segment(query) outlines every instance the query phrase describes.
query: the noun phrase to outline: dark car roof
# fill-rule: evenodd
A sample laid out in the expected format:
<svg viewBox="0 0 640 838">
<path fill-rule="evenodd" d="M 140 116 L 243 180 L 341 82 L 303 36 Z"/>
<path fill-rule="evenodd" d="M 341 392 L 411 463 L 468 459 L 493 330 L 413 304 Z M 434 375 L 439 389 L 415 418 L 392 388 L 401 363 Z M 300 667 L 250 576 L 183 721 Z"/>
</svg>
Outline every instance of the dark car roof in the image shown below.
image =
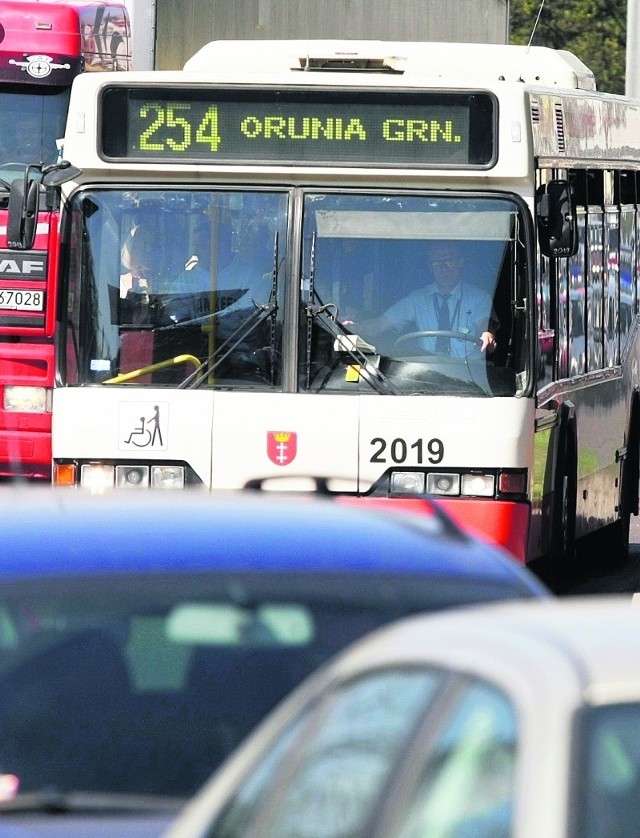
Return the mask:
<svg viewBox="0 0 640 838">
<path fill-rule="evenodd" d="M 130 572 L 171 572 L 223 570 L 377 573 L 427 573 L 439 576 L 464 577 L 511 582 L 542 596 L 547 589 L 499 548 L 470 538 L 436 516 L 422 516 L 350 507 L 314 497 L 241 492 L 218 495 L 183 492 L 116 492 L 98 497 L 65 489 L 8 490 L 0 494 L 0 515 L 4 520 L 0 540 L 3 555 L 0 572 L 4 576 Z"/>
</svg>

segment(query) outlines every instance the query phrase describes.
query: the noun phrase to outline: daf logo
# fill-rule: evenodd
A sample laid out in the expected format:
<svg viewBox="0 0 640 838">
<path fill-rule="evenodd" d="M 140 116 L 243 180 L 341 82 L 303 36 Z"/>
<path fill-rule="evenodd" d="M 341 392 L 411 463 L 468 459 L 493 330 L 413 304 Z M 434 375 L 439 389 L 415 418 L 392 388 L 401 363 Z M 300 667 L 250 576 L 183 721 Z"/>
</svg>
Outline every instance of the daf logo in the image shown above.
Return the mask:
<svg viewBox="0 0 640 838">
<path fill-rule="evenodd" d="M 35 275 L 42 274 L 44 267 L 44 262 L 41 260 L 31 260 L 27 259 L 23 260 L 20 266 L 17 259 L 5 259 L 0 262 L 0 274 L 7 275 Z"/>
<path fill-rule="evenodd" d="M 23 254 L 5 250 L 0 252 L 0 277 L 14 277 L 45 278 L 47 265 L 46 254 L 30 252 Z"/>
</svg>

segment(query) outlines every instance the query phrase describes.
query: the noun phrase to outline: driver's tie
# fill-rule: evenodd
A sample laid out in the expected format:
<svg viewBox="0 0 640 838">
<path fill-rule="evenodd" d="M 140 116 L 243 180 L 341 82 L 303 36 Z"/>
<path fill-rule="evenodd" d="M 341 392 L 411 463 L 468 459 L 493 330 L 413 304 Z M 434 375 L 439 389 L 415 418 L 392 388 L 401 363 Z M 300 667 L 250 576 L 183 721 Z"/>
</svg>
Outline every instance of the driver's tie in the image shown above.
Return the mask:
<svg viewBox="0 0 640 838">
<path fill-rule="evenodd" d="M 449 306 L 449 299 L 452 294 L 438 293 L 436 296 L 436 310 L 438 325 L 437 324 L 438 331 L 451 331 L 451 322 Z M 437 336 L 435 343 L 435 351 L 439 354 L 450 354 L 451 346 L 449 337 Z"/>
</svg>

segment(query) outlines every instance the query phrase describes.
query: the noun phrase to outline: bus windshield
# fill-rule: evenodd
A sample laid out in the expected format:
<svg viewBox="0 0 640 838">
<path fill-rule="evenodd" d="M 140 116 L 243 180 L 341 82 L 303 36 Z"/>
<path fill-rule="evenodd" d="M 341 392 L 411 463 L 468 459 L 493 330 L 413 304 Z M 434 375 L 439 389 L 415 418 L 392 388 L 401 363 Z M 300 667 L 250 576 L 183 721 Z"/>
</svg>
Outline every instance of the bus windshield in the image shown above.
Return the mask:
<svg viewBox="0 0 640 838">
<path fill-rule="evenodd" d="M 528 379 L 527 301 L 530 297 L 524 210 L 511 198 L 279 191 L 91 190 L 76 196 L 72 215 L 66 384 L 100 383 L 190 387 L 272 388 L 295 378 L 299 392 L 512 396 L 524 392 Z M 291 234 L 295 218 L 302 218 L 299 234 Z M 295 294 L 298 307 L 285 305 Z M 284 347 L 297 347 L 296 353 L 284 353 Z"/>
<path fill-rule="evenodd" d="M 314 318 L 316 328 L 308 331 L 306 359 L 301 360 L 301 377 L 312 390 L 349 387 L 363 379 L 382 392 L 476 395 L 513 395 L 524 386 L 526 363 L 524 302 L 527 297 L 523 218 L 516 204 L 509 199 L 394 195 L 315 195 L 306 198 L 303 229 L 304 243 L 302 282 L 307 314 Z M 482 347 L 482 334 L 492 334 L 490 347 Z"/>
<path fill-rule="evenodd" d="M 59 145 L 64 134 L 70 91 L 68 87 L 27 86 L 23 84 L 4 84 L 0 93 L 0 112 L 4 116 L 0 125 L 0 176 L 6 181 L 24 173 L 24 165 L 36 163 L 52 164 L 58 159 Z"/>
</svg>

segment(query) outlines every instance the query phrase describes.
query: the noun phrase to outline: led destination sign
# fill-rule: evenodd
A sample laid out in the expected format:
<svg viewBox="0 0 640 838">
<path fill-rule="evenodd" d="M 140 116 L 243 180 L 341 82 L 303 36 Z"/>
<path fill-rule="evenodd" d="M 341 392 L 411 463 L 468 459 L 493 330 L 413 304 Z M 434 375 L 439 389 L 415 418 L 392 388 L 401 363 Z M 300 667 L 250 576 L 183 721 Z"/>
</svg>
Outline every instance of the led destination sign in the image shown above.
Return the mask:
<svg viewBox="0 0 640 838">
<path fill-rule="evenodd" d="M 187 88 L 114 87 L 106 89 L 102 98 L 101 123 L 102 151 L 106 158 L 168 161 L 197 161 L 256 164 L 261 163 L 344 165 L 488 167 L 495 159 L 496 110 L 493 98 L 486 93 L 357 91 Z"/>
</svg>

